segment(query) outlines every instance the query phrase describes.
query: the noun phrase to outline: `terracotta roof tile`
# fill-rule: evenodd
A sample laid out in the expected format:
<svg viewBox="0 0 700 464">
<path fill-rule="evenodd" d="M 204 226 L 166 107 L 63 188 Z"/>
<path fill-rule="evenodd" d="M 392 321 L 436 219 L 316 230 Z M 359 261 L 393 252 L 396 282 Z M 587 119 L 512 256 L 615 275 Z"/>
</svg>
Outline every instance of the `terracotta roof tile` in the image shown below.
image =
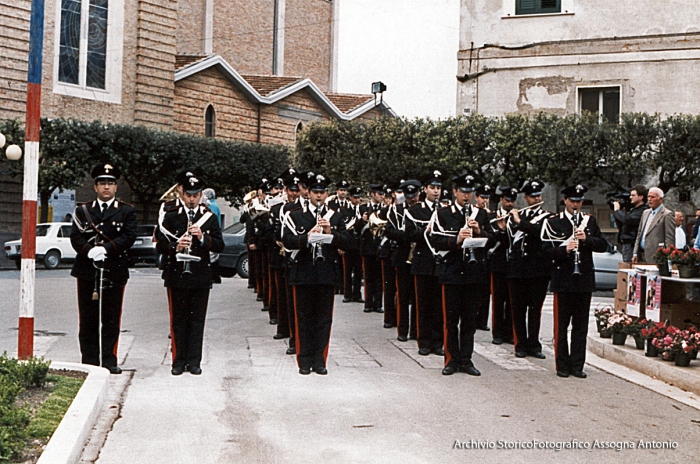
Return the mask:
<svg viewBox="0 0 700 464">
<path fill-rule="evenodd" d="M 373 95 L 344 94 L 338 93 L 331 93 L 327 92 L 325 94 L 332 103 L 343 113 L 347 113 L 367 102 L 374 99 Z"/>
<path fill-rule="evenodd" d="M 175 69 L 179 69 L 188 65 L 195 62 L 207 57 L 207 55 L 176 55 L 175 60 Z"/>
<path fill-rule="evenodd" d="M 299 77 L 275 76 L 255 75 L 240 75 L 262 96 L 266 96 L 282 89 L 302 79 Z"/>
</svg>

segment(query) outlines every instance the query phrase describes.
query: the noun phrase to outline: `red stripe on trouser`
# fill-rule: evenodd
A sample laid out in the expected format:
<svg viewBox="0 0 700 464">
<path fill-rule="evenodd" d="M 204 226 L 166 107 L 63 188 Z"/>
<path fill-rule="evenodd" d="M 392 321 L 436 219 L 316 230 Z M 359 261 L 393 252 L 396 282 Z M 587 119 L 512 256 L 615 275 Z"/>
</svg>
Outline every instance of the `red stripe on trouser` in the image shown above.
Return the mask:
<svg viewBox="0 0 700 464">
<path fill-rule="evenodd" d="M 365 303 L 365 307 L 367 307 L 367 301 L 368 303 L 367 294 L 367 278 L 365 264 L 365 258 L 366 257 L 362 256 L 362 261 L 363 281 L 364 279 L 363 286 L 363 291 Z"/>
<path fill-rule="evenodd" d="M 396 272 L 395 274 L 396 290 L 396 298 L 397 304 L 396 308 L 397 318 L 397 332 L 398 334 L 400 329 L 401 313 L 401 300 L 400 298 L 399 285 L 398 270 L 399 269 L 395 268 Z"/>
<path fill-rule="evenodd" d="M 513 304 L 513 292 L 510 283 L 508 283 L 508 291 L 510 303 L 511 311 L 511 327 L 513 335 L 514 343 L 514 350 L 518 345 L 518 339 L 517 334 L 515 328 L 515 318 L 513 312 L 514 305 Z"/>
<path fill-rule="evenodd" d="M 294 305 L 295 334 L 295 347 L 297 363 L 298 367 L 300 367 L 299 360 L 300 347 L 299 336 L 299 327 L 297 313 L 297 301 L 296 286 L 292 286 Z"/>
<path fill-rule="evenodd" d="M 558 342 L 559 324 L 559 318 L 558 297 L 558 293 L 554 291 L 553 296 L 553 323 L 554 321 L 553 327 L 554 345 L 555 361 L 557 356 L 558 345 L 557 340 Z"/>
<path fill-rule="evenodd" d="M 121 302 L 122 302 L 119 309 L 119 319 L 118 326 L 120 329 L 121 325 L 121 321 L 123 312 L 123 307 L 122 309 L 123 303 L 125 289 L 125 285 L 122 288 Z M 119 341 L 119 335 L 117 335 L 117 338 L 115 344 L 113 348 L 113 354 L 117 360 L 117 365 L 118 363 L 118 357 L 117 357 Z"/>
<path fill-rule="evenodd" d="M 172 361 L 174 362 L 176 355 L 176 348 L 175 337 L 173 327 L 173 306 L 171 289 L 167 287 L 168 304 L 169 308 L 170 322 L 171 346 Z"/>
<path fill-rule="evenodd" d="M 334 310 L 334 306 L 335 298 L 332 299 L 333 303 L 331 307 L 331 323 L 329 327 L 328 339 L 328 343 L 327 343 L 323 353 L 324 361 L 324 366 L 326 366 L 326 364 L 330 343 L 330 338 L 332 330 L 332 323 Z M 333 295 L 335 294 L 335 288 L 334 286 Z"/>
<path fill-rule="evenodd" d="M 419 322 L 420 318 L 418 315 L 420 311 L 418 302 L 419 300 L 417 281 L 417 276 L 414 276 L 415 303 L 416 323 L 416 337 L 417 341 L 420 340 L 420 326 Z M 419 347 L 420 349 L 420 344 Z"/>
<path fill-rule="evenodd" d="M 444 342 L 445 362 L 444 364 L 446 368 L 449 364 L 452 358 L 448 348 L 448 336 L 447 317 L 446 304 L 445 289 L 445 285 L 442 285 L 442 300 L 443 322 Z"/>
</svg>

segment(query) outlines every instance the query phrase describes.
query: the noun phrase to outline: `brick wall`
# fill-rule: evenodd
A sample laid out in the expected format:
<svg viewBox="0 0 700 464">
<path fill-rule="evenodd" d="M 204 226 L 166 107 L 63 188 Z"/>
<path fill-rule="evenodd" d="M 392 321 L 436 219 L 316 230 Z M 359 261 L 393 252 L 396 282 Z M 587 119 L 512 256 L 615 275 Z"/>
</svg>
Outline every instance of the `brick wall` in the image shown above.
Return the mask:
<svg viewBox="0 0 700 464">
<path fill-rule="evenodd" d="M 134 107 L 134 123 L 159 128 L 168 129 L 172 127 L 173 117 L 174 76 L 176 43 L 175 34 L 177 30 L 177 0 L 139 0 L 138 7 L 138 36 L 136 54 L 136 91 Z"/>
<path fill-rule="evenodd" d="M 205 0 L 178 0 L 177 41 L 177 55 L 198 55 L 203 53 L 203 45 L 205 13 Z"/>
<path fill-rule="evenodd" d="M 311 78 L 321 90 L 328 92 L 330 83 L 330 72 L 332 20 L 332 4 L 327 0 L 286 0 L 285 37 L 285 59 L 284 74 L 291 76 L 302 76 Z"/>
<path fill-rule="evenodd" d="M 29 21 L 31 4 L 30 0 L 0 0 L 0 107 L 3 119 L 20 118 L 24 117 L 26 105 L 26 87 L 28 60 Z"/>
</svg>

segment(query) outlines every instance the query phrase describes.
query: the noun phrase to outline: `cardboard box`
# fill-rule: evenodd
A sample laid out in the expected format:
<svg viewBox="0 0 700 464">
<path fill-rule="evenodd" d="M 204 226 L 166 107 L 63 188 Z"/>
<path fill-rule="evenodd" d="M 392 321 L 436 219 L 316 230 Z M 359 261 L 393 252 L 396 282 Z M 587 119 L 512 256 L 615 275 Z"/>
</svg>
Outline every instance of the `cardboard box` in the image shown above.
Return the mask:
<svg viewBox="0 0 700 464">
<path fill-rule="evenodd" d="M 646 285 L 647 276 L 637 273 L 631 275 L 630 273 L 627 287 L 625 291 L 626 299 L 626 313 L 631 316 L 641 317 L 645 317 Z"/>
<path fill-rule="evenodd" d="M 618 270 L 634 270 L 635 267 L 639 265 L 654 265 L 654 263 L 645 263 L 641 262 L 635 263 L 622 262 L 618 262 Z"/>
<path fill-rule="evenodd" d="M 617 300 L 626 301 L 627 297 L 625 288 L 619 288 L 614 290 L 614 298 Z"/>
<path fill-rule="evenodd" d="M 662 278 L 661 295 L 661 303 L 681 303 L 686 300 L 687 288 L 686 283 L 668 280 Z"/>
<path fill-rule="evenodd" d="M 664 321 L 668 320 L 671 325 L 684 329 L 689 323 L 700 327 L 700 303 L 692 302 L 680 303 L 662 304 L 660 314 L 661 312 L 660 321 Z"/>
<path fill-rule="evenodd" d="M 626 312 L 626 307 L 627 303 L 626 300 L 622 299 L 617 299 L 616 297 L 614 305 L 614 312 Z"/>
</svg>

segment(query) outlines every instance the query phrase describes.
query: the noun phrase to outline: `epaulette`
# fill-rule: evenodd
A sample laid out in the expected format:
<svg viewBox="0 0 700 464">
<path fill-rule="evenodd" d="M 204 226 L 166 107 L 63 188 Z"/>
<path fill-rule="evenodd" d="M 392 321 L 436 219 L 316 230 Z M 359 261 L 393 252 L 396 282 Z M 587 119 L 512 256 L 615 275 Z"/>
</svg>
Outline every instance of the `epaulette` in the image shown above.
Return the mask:
<svg viewBox="0 0 700 464">
<path fill-rule="evenodd" d="M 169 200 L 164 203 L 162 207 L 165 212 L 169 212 L 177 209 L 178 205 L 177 200 L 173 199 L 174 200 Z"/>
<path fill-rule="evenodd" d="M 133 205 L 125 202 L 121 200 L 114 200 L 119 202 L 118 203 L 129 207 L 133 207 Z"/>
</svg>

